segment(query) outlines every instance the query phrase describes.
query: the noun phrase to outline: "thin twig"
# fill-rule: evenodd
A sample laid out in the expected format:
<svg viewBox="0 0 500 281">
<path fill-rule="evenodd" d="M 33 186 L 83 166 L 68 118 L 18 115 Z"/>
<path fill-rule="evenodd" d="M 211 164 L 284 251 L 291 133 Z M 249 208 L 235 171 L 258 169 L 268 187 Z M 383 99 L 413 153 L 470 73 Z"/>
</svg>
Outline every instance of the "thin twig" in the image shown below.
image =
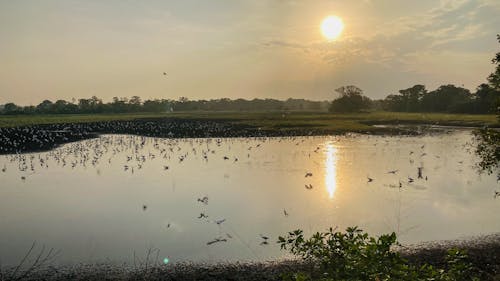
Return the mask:
<svg viewBox="0 0 500 281">
<path fill-rule="evenodd" d="M 34 241 L 31 247 L 24 257 L 15 269 L 11 276 L 13 278 L 14 278 L 19 270 L 26 260 L 30 255 L 34 248 L 36 244 L 36 241 Z"/>
</svg>

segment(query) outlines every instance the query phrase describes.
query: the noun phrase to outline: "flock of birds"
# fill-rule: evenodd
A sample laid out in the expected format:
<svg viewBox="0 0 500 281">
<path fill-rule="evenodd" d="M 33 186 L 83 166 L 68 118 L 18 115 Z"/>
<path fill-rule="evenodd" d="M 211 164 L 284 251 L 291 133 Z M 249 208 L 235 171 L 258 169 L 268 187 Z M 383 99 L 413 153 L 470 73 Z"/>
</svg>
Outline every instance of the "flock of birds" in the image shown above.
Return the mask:
<svg viewBox="0 0 500 281">
<path fill-rule="evenodd" d="M 290 137 L 304 135 L 324 135 L 326 132 L 319 130 L 299 131 L 289 130 L 285 131 L 275 130 L 263 130 L 257 127 L 238 125 L 222 120 L 206 120 L 165 118 L 105 121 L 82 123 L 70 123 L 48 124 L 0 128 L 0 154 L 20 153 L 50 150 L 62 144 L 98 137 L 103 134 L 125 134 L 154 137 L 169 138 L 201 138 L 276 137 L 285 136 Z"/>
<path fill-rule="evenodd" d="M 3 155 L 4 163 L 1 172 L 6 173 L 11 169 L 15 169 L 20 175 L 20 180 L 25 181 L 37 173 L 55 166 L 60 168 L 76 170 L 94 168 L 99 176 L 101 172 L 101 165 L 122 165 L 124 173 L 136 174 L 150 162 L 160 158 L 163 162 L 162 167 L 162 172 L 169 173 L 174 165 L 181 165 L 188 159 L 192 158 L 208 163 L 214 159 L 220 159 L 225 162 L 237 164 L 241 156 L 227 155 L 220 155 L 218 148 L 225 146 L 231 147 L 232 143 L 243 141 L 248 144 L 244 151 L 244 158 L 250 158 L 253 152 L 258 150 L 272 138 L 260 137 L 241 139 L 230 139 L 216 138 L 208 139 L 198 138 L 186 139 L 164 138 L 150 138 L 142 136 L 116 135 L 104 135 L 99 137 L 83 141 L 70 143 L 53 150 L 43 153 L 36 153 L 24 154 L 20 153 Z M 221 226 L 227 219 L 209 220 L 208 214 L 204 211 L 199 214 L 198 219 Z M 226 232 L 224 236 L 218 236 L 205 244 L 209 245 L 227 241 L 234 237 Z M 298 145 L 304 142 L 305 138 L 291 137 L 281 137 L 278 142 L 291 141 Z M 260 245 L 264 246 L 269 244 L 267 235 L 259 234 L 261 240 Z M 196 199 L 199 204 L 208 205 L 208 195 Z M 141 204 L 142 211 L 148 211 L 148 204 Z M 284 217 L 288 217 L 289 213 L 283 208 Z M 305 177 L 310 177 L 313 173 L 308 173 Z M 168 223 L 166 228 L 170 228 L 172 223 Z M 313 152 L 318 153 L 318 149 Z"/>
<path fill-rule="evenodd" d="M 138 172 L 155 159 L 163 161 L 161 167 L 157 167 L 158 172 L 171 173 L 176 165 L 182 165 L 188 158 L 208 163 L 214 159 L 221 160 L 235 165 L 242 160 L 251 158 L 253 153 L 272 139 L 268 137 L 262 137 L 231 139 L 219 138 L 192 138 L 188 139 L 164 138 L 150 138 L 143 136 L 117 135 L 102 135 L 100 137 L 67 144 L 54 150 L 43 153 L 31 154 L 8 154 L 3 156 L 4 163 L 1 172 L 6 174 L 11 167 L 19 172 L 21 181 L 26 181 L 32 175 L 43 169 L 48 169 L 53 165 L 70 169 L 85 169 L 93 167 L 100 174 L 100 165 L 122 165 L 123 172 L 133 174 Z M 206 243 L 207 246 L 230 241 L 234 234 L 222 233 L 221 226 L 226 222 L 226 218 L 211 220 L 206 210 L 202 210 L 196 219 L 219 225 L 219 235 Z M 391 184 L 390 187 L 403 188 L 403 184 L 411 184 L 418 180 L 427 181 L 429 176 L 424 175 L 424 166 L 418 166 L 414 175 L 408 175 L 405 183 L 400 180 L 397 185 Z M 277 142 L 288 142 L 299 146 L 312 137 L 291 137 L 278 137 Z M 426 157 L 425 145 L 421 145 L 419 150 L 409 152 L 409 162 L 413 165 L 415 156 L 421 158 Z M 237 155 L 229 154 L 226 148 L 230 148 L 235 142 L 246 144 L 244 152 L 240 151 Z M 259 234 L 260 245 L 264 246 L 269 245 L 269 235 Z M 195 199 L 197 203 L 206 206 L 209 202 L 209 196 L 203 196 Z M 322 148 L 319 146 L 307 153 L 309 158 L 312 154 L 321 152 Z M 306 171 L 304 177 L 307 180 L 313 179 L 313 171 Z M 402 172 L 398 169 L 391 169 L 386 174 L 397 175 Z M 305 190 L 313 190 L 313 184 L 306 181 Z M 366 181 L 370 184 L 376 181 L 375 177 L 368 176 Z M 283 217 L 289 217 L 289 212 L 283 207 Z M 142 211 L 148 211 L 148 205 L 142 203 Z M 500 197 L 500 192 L 495 191 L 494 198 Z M 33 136 L 32 140 L 39 140 L 42 136 Z M 48 140 L 52 140 L 53 136 L 47 135 Z M 170 228 L 172 223 L 168 223 L 166 228 Z M 88 133 L 82 131 L 82 136 Z M 99 126 L 112 126 L 108 124 Z M 433 156 L 440 159 L 439 155 Z M 6 137 L 2 136 L 4 142 Z M 380 144 L 377 141 L 374 145 Z M 462 160 L 458 164 L 463 164 Z"/>
</svg>

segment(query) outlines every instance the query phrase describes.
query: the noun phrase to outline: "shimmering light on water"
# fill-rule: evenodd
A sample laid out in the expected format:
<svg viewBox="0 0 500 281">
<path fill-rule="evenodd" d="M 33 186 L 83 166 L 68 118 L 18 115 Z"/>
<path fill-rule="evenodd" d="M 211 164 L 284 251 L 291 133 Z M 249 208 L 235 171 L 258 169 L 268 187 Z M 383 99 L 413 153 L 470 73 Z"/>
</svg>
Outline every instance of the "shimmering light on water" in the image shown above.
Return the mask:
<svg viewBox="0 0 500 281">
<path fill-rule="evenodd" d="M 358 226 L 374 235 L 396 231 L 402 244 L 433 240 L 448 239 L 500 231 L 500 200 L 492 197 L 499 188 L 495 175 L 480 175 L 472 168 L 478 159 L 468 151 L 467 143 L 472 141 L 471 131 L 453 131 L 449 133 L 417 137 L 352 135 L 342 136 L 281 138 L 175 139 L 150 138 L 125 135 L 105 135 L 95 139 L 67 144 L 49 152 L 0 156 L 0 259 L 3 265 L 18 265 L 33 242 L 60 251 L 57 262 L 64 263 L 97 262 L 133 262 L 137 259 L 147 260 L 149 249 L 158 249 L 159 263 L 168 255 L 170 264 L 181 261 L 209 262 L 281 259 L 284 254 L 275 242 L 277 237 L 295 229 L 303 229 L 306 235 L 333 227 L 344 229 L 349 226 Z M 269 244 L 262 243 L 261 234 L 269 238 Z M 424 178 L 417 178 L 420 167 Z M 367 183 L 367 176 L 375 180 Z"/>
<path fill-rule="evenodd" d="M 325 182 L 329 196 L 330 199 L 333 199 L 334 197 L 337 186 L 336 168 L 337 154 L 337 150 L 331 142 L 330 142 L 326 144 L 326 148 L 325 155 L 326 153 L 325 170 Z"/>
</svg>

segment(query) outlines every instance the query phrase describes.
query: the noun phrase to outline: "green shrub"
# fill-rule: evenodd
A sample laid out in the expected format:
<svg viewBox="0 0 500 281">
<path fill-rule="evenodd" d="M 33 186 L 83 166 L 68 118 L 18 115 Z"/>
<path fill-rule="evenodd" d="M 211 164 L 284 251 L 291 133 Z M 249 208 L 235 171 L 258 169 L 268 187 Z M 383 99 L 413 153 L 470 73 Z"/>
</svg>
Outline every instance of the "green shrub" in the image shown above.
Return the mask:
<svg viewBox="0 0 500 281">
<path fill-rule="evenodd" d="M 443 280 L 479 280 L 473 276 L 473 268 L 466 260 L 467 256 L 464 252 L 454 249 L 449 252 L 446 258 L 447 269 L 438 269 L 430 265 L 416 266 L 410 264 L 395 251 L 391 251 L 391 247 L 397 244 L 396 233 L 383 235 L 377 238 L 371 237 L 356 227 L 348 227 L 345 232 L 335 232 L 331 227 L 328 232 L 321 233 L 319 231 L 306 240 L 301 229 L 290 232 L 284 237 L 279 237 L 278 243 L 285 249 L 311 263 L 316 267 L 316 276 L 310 273 L 301 272 L 297 273 L 290 273 L 283 277 L 284 280 L 306 281 L 311 280 L 337 281 L 346 280 Z"/>
</svg>

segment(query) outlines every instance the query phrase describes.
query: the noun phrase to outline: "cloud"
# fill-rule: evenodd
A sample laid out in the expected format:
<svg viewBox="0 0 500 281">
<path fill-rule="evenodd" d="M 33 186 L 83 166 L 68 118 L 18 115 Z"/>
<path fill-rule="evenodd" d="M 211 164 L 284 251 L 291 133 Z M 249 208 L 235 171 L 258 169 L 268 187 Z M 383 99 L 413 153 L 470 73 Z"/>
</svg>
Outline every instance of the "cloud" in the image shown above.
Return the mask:
<svg viewBox="0 0 500 281">
<path fill-rule="evenodd" d="M 500 17 L 491 17 L 491 10 L 499 9 L 498 1 L 450 0 L 442 0 L 439 6 L 430 9 L 425 13 L 417 15 L 402 17 L 384 24 L 374 35 L 368 38 L 353 37 L 332 43 L 311 42 L 307 43 L 302 43 L 278 39 L 269 40 L 264 43 L 264 47 L 300 49 L 321 57 L 324 62 L 337 64 L 348 63 L 354 60 L 370 63 L 374 63 L 389 67 L 396 65 L 403 65 L 410 62 L 405 60 L 409 57 L 415 57 L 420 53 L 428 55 L 434 53 L 441 53 L 446 46 L 447 52 L 451 52 L 454 47 L 459 46 L 461 42 L 474 40 L 486 36 L 492 36 L 500 24 Z M 461 49 L 459 54 L 464 55 Z"/>
</svg>

